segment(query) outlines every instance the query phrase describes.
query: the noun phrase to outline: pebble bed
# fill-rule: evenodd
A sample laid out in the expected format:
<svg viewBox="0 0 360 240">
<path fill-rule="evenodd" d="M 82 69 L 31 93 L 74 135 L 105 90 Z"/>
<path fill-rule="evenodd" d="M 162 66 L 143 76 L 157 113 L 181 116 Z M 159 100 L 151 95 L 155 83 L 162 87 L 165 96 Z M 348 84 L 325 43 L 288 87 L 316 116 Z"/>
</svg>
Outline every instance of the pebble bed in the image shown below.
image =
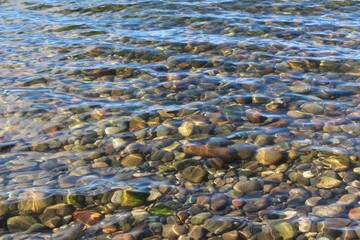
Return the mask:
<svg viewBox="0 0 360 240">
<path fill-rule="evenodd" d="M 0 239 L 98 239 L 129 240 L 144 239 L 279 240 L 283 239 L 360 240 L 360 45 L 359 1 L 322 0 L 318 3 L 302 0 L 291 3 L 272 1 L 223 1 L 203 1 L 196 3 L 188 1 L 139 1 L 117 4 L 95 1 L 85 4 L 58 1 L 52 4 L 35 1 L 0 1 L 0 28 L 4 46 L 0 51 L 4 58 L 0 64 Z M 55 21 L 62 16 L 64 22 Z M 12 13 L 14 7 L 20 14 Z"/>
</svg>

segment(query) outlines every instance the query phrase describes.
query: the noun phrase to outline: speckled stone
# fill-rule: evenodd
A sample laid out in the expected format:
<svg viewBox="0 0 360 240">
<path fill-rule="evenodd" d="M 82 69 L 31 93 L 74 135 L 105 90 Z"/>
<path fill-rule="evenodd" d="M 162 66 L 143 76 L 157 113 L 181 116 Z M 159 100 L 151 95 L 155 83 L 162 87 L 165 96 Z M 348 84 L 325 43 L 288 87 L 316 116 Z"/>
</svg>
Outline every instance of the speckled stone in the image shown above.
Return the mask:
<svg viewBox="0 0 360 240">
<path fill-rule="evenodd" d="M 337 217 L 341 216 L 346 215 L 346 208 L 340 205 L 335 204 L 332 204 L 328 205 L 321 205 L 313 207 L 312 211 L 315 215 L 323 217 Z"/>
</svg>

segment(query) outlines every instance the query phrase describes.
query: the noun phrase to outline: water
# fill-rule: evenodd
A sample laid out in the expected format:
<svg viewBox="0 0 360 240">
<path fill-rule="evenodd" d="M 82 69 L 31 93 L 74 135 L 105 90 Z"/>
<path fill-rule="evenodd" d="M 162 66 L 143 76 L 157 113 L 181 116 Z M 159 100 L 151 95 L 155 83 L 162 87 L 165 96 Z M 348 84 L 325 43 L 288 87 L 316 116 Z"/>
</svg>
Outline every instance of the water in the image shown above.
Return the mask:
<svg viewBox="0 0 360 240">
<path fill-rule="evenodd" d="M 12 1 L 0 0 L 0 151 L 0 228 L 3 239 L 62 238 L 68 233 L 76 239 L 102 237 L 108 238 L 126 233 L 137 239 L 154 236 L 161 238 L 177 238 L 179 234 L 202 239 L 234 233 L 238 239 L 262 239 L 266 236 L 289 239 L 299 236 L 335 238 L 350 232 L 355 240 L 359 217 L 355 216 L 359 192 L 360 76 L 360 2 L 356 0 L 290 1 L 127 1 Z M 211 213 L 205 223 L 194 224 L 194 216 L 202 212 Z M 325 221 L 339 221 L 338 217 L 343 218 L 341 228 L 329 231 Z M 61 208 L 67 213 L 54 215 L 52 208 Z M 325 207 L 329 206 L 340 206 L 334 213 Z M 197 233 L 187 231 L 201 225 Z M 311 198 L 315 203 L 304 202 Z"/>
</svg>

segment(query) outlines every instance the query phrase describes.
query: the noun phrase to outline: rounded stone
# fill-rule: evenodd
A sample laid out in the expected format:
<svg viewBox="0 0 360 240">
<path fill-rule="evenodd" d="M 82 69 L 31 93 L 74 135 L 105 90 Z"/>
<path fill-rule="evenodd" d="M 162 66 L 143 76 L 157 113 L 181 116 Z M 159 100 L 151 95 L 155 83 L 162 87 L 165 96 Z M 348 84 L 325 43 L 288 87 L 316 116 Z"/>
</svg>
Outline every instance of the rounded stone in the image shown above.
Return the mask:
<svg viewBox="0 0 360 240">
<path fill-rule="evenodd" d="M 247 180 L 245 181 L 240 181 L 235 184 L 233 188 L 234 188 L 234 190 L 241 192 L 245 192 L 245 193 L 254 191 L 258 191 L 262 189 L 262 188 L 258 181 L 256 180 Z"/>
<path fill-rule="evenodd" d="M 273 165 L 278 163 L 286 159 L 286 155 L 285 152 L 277 150 L 271 147 L 266 147 L 268 148 L 260 148 L 256 151 L 255 158 L 258 162 L 264 165 Z"/>
<path fill-rule="evenodd" d="M 321 188 L 328 189 L 335 188 L 341 185 L 341 181 L 335 178 L 326 176 L 321 176 L 321 177 L 317 179 L 317 182 L 316 187 Z"/>
<path fill-rule="evenodd" d="M 198 166 L 188 166 L 190 167 L 186 167 L 182 172 L 185 178 L 192 182 L 197 183 L 199 183 L 203 181 L 206 176 L 206 172 L 202 167 Z"/>
<path fill-rule="evenodd" d="M 92 210 L 78 210 L 73 213 L 73 218 L 77 221 L 87 226 L 92 226 L 103 218 L 103 215 L 99 213 Z"/>
<path fill-rule="evenodd" d="M 356 207 L 349 210 L 349 215 L 348 215 L 350 219 L 355 220 L 360 220 L 360 207 Z"/>
<path fill-rule="evenodd" d="M 191 224 L 195 225 L 199 225 L 203 223 L 206 219 L 208 219 L 213 215 L 209 212 L 204 212 L 200 213 L 196 215 L 191 217 Z"/>
<path fill-rule="evenodd" d="M 38 214 L 43 212 L 44 209 L 49 206 L 53 204 L 54 204 L 54 199 L 53 197 L 49 197 L 43 192 L 32 190 L 30 190 L 20 197 L 20 199 L 24 199 L 24 201 L 20 202 L 18 205 L 18 209 L 25 212 L 30 211 Z"/>
<path fill-rule="evenodd" d="M 227 204 L 228 198 L 227 196 L 221 193 L 216 193 L 211 197 L 210 206 L 212 210 L 217 210 L 215 211 L 221 210 L 225 208 Z"/>
<path fill-rule="evenodd" d="M 172 238 L 177 238 L 181 235 L 187 234 L 188 230 L 185 226 L 181 225 L 173 224 L 164 224 L 162 230 L 162 237 L 167 238 L 174 239 Z"/>
<path fill-rule="evenodd" d="M 297 234 L 297 229 L 293 223 L 289 222 L 282 222 L 277 224 L 276 223 L 275 227 L 281 237 L 286 240 L 287 239 L 293 239 Z"/>
<path fill-rule="evenodd" d="M 10 217 L 11 218 L 7 219 L 7 228 L 8 228 L 10 232 L 22 231 L 27 230 L 34 224 L 38 223 L 38 221 L 33 217 L 29 215 L 22 215 L 18 216 Z"/>
<path fill-rule="evenodd" d="M 181 126 L 178 129 L 179 133 L 183 136 L 186 137 L 190 136 L 194 133 L 195 127 L 194 123 L 188 121 L 184 121 L 186 122 L 183 122 Z"/>
<path fill-rule="evenodd" d="M 224 220 L 220 217 L 218 218 L 214 218 L 206 220 L 203 227 L 209 232 L 216 235 L 224 233 L 232 230 L 233 228 L 233 224 L 231 221 L 225 220 Z"/>
<path fill-rule="evenodd" d="M 331 204 L 329 205 L 321 205 L 313 207 L 312 212 L 316 215 L 322 217 L 338 217 L 346 214 L 346 208 L 340 205 L 335 204 Z"/>
<path fill-rule="evenodd" d="M 129 167 L 138 166 L 144 163 L 145 161 L 145 160 L 141 154 L 130 154 L 121 160 L 121 165 L 123 165 L 125 167 Z"/>
</svg>

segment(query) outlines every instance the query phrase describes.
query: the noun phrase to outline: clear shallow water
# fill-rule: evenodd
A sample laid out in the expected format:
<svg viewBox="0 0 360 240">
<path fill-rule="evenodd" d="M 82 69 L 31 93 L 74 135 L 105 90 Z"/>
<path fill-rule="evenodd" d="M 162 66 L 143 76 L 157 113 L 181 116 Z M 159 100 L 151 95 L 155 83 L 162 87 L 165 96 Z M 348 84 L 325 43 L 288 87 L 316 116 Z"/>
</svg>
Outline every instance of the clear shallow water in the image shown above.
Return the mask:
<svg viewBox="0 0 360 240">
<path fill-rule="evenodd" d="M 204 239 L 236 229 L 247 238 L 259 238 L 257 229 L 247 236 L 237 222 L 245 221 L 256 226 L 267 223 L 258 212 L 268 209 L 285 213 L 287 208 L 298 213 L 291 220 L 300 235 L 307 235 L 299 230 L 299 218 L 317 215 L 314 209 L 300 201 L 294 206 L 289 203 L 290 189 L 302 189 L 310 197 L 323 197 L 321 204 L 333 204 L 344 194 L 357 195 L 358 176 L 349 180 L 345 176 L 357 174 L 359 155 L 359 119 L 360 33 L 359 29 L 360 1 L 257 1 L 131 1 L 85 1 L 0 1 L 0 81 L 1 94 L 0 99 L 1 153 L 0 180 L 4 209 L 0 216 L 4 234 L 9 236 L 9 219 L 15 216 L 34 215 L 35 221 L 43 223 L 39 217 L 46 207 L 64 202 L 80 209 L 94 209 L 117 228 L 110 234 L 103 230 L 104 220 L 85 230 L 87 237 L 103 235 L 109 237 L 124 232 L 135 232 L 140 225 L 146 229 L 151 221 L 175 225 L 171 218 L 151 212 L 151 207 L 164 204 L 175 212 L 185 212 L 190 216 L 175 223 L 190 229 L 194 206 L 228 221 L 231 227 L 216 233 L 208 226 L 204 226 Z M 134 215 L 132 207 L 112 198 L 113 191 L 129 189 L 150 194 L 149 198 L 137 207 L 151 213 L 146 220 L 133 222 L 126 217 L 130 227 L 124 227 L 115 216 Z M 270 166 L 259 152 L 266 148 L 274 148 L 281 153 L 281 160 Z M 268 175 L 280 180 L 269 184 L 275 188 L 283 182 L 290 186 L 281 197 L 267 187 Z M 317 224 L 328 217 L 352 218 L 349 213 L 356 201 L 337 215 L 310 219 Z M 222 207 L 216 208 L 210 203 L 199 204 L 198 197 L 217 198 L 225 199 Z M 236 183 L 254 180 L 261 186 L 249 191 L 235 187 Z M 253 211 L 246 206 L 247 199 L 266 199 L 266 204 Z M 40 227 L 32 233 L 28 232 L 23 236 L 51 236 L 52 230 L 48 227 Z M 318 186 L 324 174 L 342 183 L 328 187 Z M 19 202 L 30 206 L 45 197 L 53 199 L 41 207 L 23 207 Z M 166 233 L 149 230 L 145 235 L 167 237 Z M 87 196 L 86 200 L 64 200 L 68 195 L 80 197 Z M 183 172 L 193 166 L 199 171 L 190 176 Z M 306 180 L 300 182 L 290 176 L 301 173 Z M 74 224 L 74 214 L 60 225 Z M 196 151 L 186 148 L 189 144 L 199 146 Z M 301 211 L 296 208 L 304 205 L 308 208 Z M 23 229 L 11 229 L 17 235 Z M 236 150 L 237 158 L 229 157 Z M 316 234 L 326 234 L 317 229 Z M 140 239 L 145 236 L 132 235 Z"/>
</svg>

